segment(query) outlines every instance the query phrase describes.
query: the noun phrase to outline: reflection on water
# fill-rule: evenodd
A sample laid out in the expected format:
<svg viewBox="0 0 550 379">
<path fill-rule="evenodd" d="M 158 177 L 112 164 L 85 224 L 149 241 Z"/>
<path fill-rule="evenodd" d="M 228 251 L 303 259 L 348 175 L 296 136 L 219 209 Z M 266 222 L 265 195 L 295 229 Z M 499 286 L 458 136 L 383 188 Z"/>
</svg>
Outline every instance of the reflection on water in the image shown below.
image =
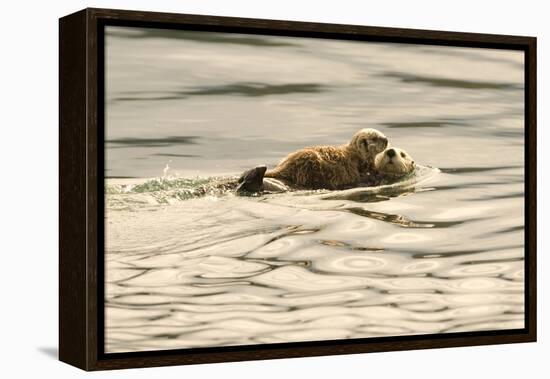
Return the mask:
<svg viewBox="0 0 550 379">
<path fill-rule="evenodd" d="M 297 46 L 288 39 L 279 39 L 265 38 L 260 36 L 252 35 L 221 33 L 209 33 L 188 31 L 183 33 L 177 30 L 157 29 L 150 28 L 146 29 L 131 29 L 109 28 L 108 33 L 109 36 L 126 38 L 135 38 L 141 41 L 150 38 L 159 38 L 165 40 L 173 39 L 182 40 L 220 44 L 220 43 L 229 44 L 241 44 L 249 46 L 256 46 L 275 47 L 280 46 L 284 47 L 291 46 Z"/>
<path fill-rule="evenodd" d="M 523 86 L 517 84 L 511 83 L 482 82 L 480 81 L 470 81 L 453 79 L 422 76 L 413 75 L 402 73 L 389 72 L 383 74 L 384 76 L 399 79 L 406 83 L 419 83 L 439 87 L 452 87 L 466 89 L 523 89 Z"/>
<path fill-rule="evenodd" d="M 321 85 L 312 83 L 312 84 L 307 83 L 291 84 L 272 85 L 261 83 L 236 83 L 232 84 L 204 87 L 200 87 L 174 92 L 169 92 L 165 93 L 161 92 L 156 96 L 150 97 L 151 93 L 147 93 L 149 96 L 137 96 L 133 93 L 132 96 L 118 97 L 112 99 L 112 101 L 138 101 L 143 100 L 148 101 L 161 100 L 179 100 L 189 98 L 192 96 L 211 95 L 231 95 L 254 96 L 281 95 L 294 93 L 315 93 L 320 92 L 324 89 Z"/>
<path fill-rule="evenodd" d="M 140 147 L 151 148 L 155 148 L 164 147 L 183 144 L 195 144 L 196 136 L 169 136 L 171 137 L 151 138 L 134 138 L 130 137 L 115 139 L 110 139 L 106 140 L 106 144 L 111 144 L 116 146 L 108 146 L 108 148 L 124 147 L 129 146 L 133 148 Z"/>
<path fill-rule="evenodd" d="M 521 52 L 225 34 L 111 27 L 107 30 L 106 159 L 106 352 L 113 352 L 353 338 L 522 328 L 524 324 L 524 246 L 523 57 Z M 210 183 L 212 177 L 234 175 L 259 164 L 274 165 L 289 152 L 308 145 L 345 143 L 359 127 L 376 127 L 423 165 L 414 176 L 394 185 L 338 191 L 306 191 L 241 198 L 231 194 L 196 197 L 192 189 Z"/>
</svg>

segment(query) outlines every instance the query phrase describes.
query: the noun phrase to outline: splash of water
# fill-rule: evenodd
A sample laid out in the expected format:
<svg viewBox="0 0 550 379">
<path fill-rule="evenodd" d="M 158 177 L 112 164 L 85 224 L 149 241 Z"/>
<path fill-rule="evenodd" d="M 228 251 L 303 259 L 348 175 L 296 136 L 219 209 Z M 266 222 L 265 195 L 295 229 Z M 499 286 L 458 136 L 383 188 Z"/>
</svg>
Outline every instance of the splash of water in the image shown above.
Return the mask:
<svg viewBox="0 0 550 379">
<path fill-rule="evenodd" d="M 168 171 L 170 170 L 170 166 L 168 165 L 173 161 L 171 160 L 170 159 L 163 170 L 163 178 L 167 178 L 168 176 Z"/>
</svg>

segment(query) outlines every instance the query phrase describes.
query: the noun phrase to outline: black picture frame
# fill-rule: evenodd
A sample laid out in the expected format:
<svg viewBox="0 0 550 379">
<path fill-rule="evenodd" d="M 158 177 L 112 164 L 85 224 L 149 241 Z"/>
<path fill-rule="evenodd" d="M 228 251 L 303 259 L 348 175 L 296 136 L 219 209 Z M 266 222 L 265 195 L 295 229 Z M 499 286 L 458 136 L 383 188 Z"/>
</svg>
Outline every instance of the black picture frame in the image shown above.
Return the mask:
<svg viewBox="0 0 550 379">
<path fill-rule="evenodd" d="M 59 19 L 59 215 L 59 360 L 86 370 L 98 370 L 297 357 L 498 344 L 536 341 L 536 67 L 536 38 L 532 37 L 451 32 L 300 22 L 88 8 Z M 103 348 L 104 284 L 103 260 L 104 148 L 104 28 L 111 25 L 290 36 L 448 46 L 477 47 L 523 51 L 525 59 L 525 295 L 525 329 L 423 335 L 223 347 L 164 350 L 149 352 L 105 353 Z"/>
</svg>

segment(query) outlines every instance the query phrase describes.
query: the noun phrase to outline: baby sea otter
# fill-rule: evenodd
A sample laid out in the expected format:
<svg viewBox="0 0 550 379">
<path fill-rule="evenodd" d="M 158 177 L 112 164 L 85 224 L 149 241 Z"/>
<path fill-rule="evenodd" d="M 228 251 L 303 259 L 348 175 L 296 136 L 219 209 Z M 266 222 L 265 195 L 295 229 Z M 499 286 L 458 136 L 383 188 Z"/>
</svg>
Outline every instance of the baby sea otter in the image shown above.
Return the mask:
<svg viewBox="0 0 550 379">
<path fill-rule="evenodd" d="M 388 141 L 385 135 L 376 129 L 362 129 L 355 134 L 349 143 L 337 146 L 314 146 L 305 148 L 289 154 L 272 170 L 265 172 L 265 178 L 271 178 L 282 182 L 291 187 L 305 189 L 337 189 L 348 188 L 358 183 L 364 173 L 372 171 L 374 164 L 375 157 L 387 147 Z"/>
</svg>

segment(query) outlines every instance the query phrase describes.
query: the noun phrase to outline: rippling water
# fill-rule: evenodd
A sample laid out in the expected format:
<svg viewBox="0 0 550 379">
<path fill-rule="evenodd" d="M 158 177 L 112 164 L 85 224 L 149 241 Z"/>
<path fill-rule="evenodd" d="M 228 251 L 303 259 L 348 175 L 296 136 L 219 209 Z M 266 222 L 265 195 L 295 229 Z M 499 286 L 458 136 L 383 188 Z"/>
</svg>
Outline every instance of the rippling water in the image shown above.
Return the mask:
<svg viewBox="0 0 550 379">
<path fill-rule="evenodd" d="M 106 352 L 115 352 L 217 346 L 520 328 L 524 327 L 524 222 L 523 55 L 519 52 L 466 48 L 438 47 L 109 27 L 107 32 L 106 181 L 105 259 L 106 283 Z M 189 189 L 207 182 L 213 176 L 235 175 L 260 163 L 272 166 L 290 152 L 308 145 L 345 143 L 361 127 L 376 127 L 387 135 L 393 145 L 406 149 L 422 166 L 415 177 L 397 185 L 341 191 L 307 191 L 252 197 L 225 195 L 189 197 Z"/>
</svg>

